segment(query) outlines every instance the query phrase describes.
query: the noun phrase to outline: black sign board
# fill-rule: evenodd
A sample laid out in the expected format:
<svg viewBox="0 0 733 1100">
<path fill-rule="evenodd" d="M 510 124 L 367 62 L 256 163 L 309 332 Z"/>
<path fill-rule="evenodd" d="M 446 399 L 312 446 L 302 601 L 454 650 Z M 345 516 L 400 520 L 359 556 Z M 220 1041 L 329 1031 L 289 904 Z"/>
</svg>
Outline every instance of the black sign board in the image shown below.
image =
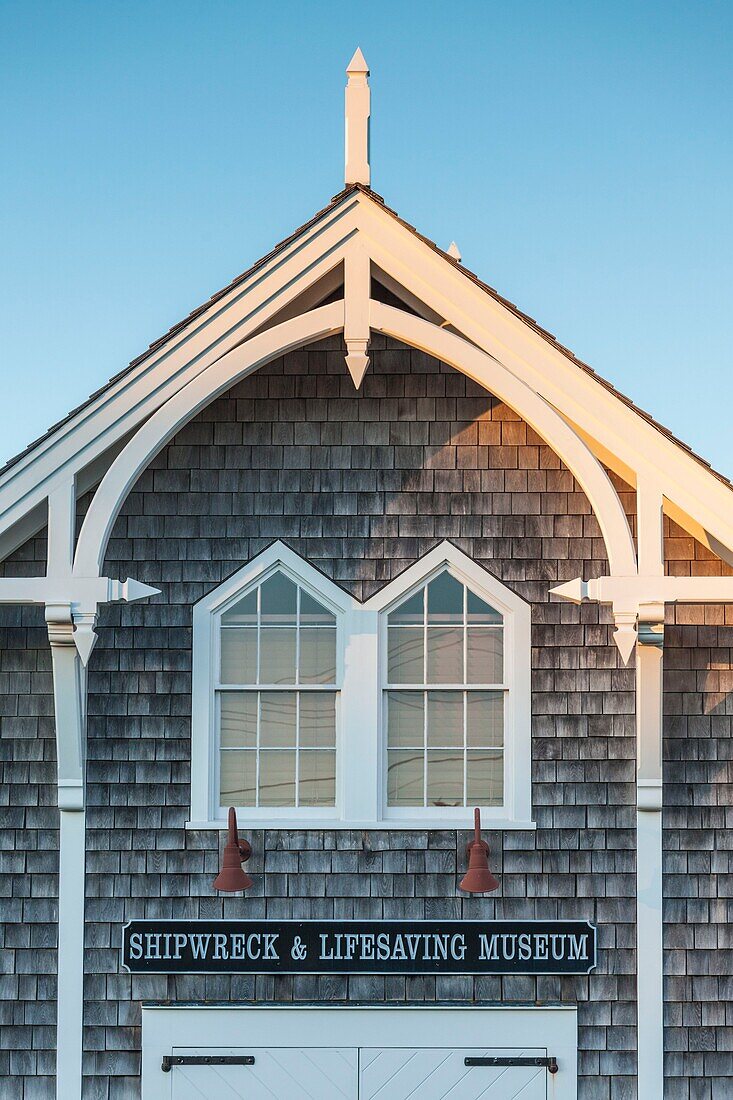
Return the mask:
<svg viewBox="0 0 733 1100">
<path fill-rule="evenodd" d="M 123 968 L 136 973 L 275 973 L 438 974 L 586 974 L 596 965 L 596 929 L 586 921 L 264 921 L 244 920 L 198 921 L 134 920 L 123 929 Z"/>
</svg>

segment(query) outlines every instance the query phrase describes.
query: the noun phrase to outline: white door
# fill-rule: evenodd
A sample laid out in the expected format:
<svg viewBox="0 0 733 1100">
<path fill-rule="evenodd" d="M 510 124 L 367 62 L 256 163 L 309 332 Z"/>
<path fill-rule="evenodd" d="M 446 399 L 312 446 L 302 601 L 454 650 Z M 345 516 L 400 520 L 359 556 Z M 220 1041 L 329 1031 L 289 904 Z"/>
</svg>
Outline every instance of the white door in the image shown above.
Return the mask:
<svg viewBox="0 0 733 1100">
<path fill-rule="evenodd" d="M 577 1010 L 570 1007 L 536 1008 L 467 1007 L 333 1007 L 169 1006 L 143 1006 L 142 1100 L 551 1100 L 577 1100 Z"/>
<path fill-rule="evenodd" d="M 465 1058 L 545 1058 L 547 1053 L 544 1048 L 523 1049 L 389 1048 L 361 1048 L 360 1053 L 359 1100 L 480 1100 L 547 1100 L 547 1070 L 545 1066 L 520 1065 L 508 1066 L 466 1066 Z"/>
<path fill-rule="evenodd" d="M 171 1069 L 172 1100 L 357 1100 L 358 1054 L 357 1049 L 315 1048 L 280 1048 L 256 1049 L 246 1048 L 246 1054 L 255 1057 L 252 1065 L 220 1064 L 199 1065 L 193 1064 L 173 1065 Z M 199 1053 L 205 1056 L 212 1056 L 219 1053 L 210 1049 Z"/>
</svg>

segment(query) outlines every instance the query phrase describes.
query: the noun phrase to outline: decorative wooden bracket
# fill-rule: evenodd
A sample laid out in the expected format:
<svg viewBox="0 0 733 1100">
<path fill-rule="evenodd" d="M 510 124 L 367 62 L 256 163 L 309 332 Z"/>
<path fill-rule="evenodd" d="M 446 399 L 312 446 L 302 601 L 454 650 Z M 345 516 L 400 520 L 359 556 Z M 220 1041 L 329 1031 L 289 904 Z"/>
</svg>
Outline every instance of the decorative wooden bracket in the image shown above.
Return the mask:
<svg viewBox="0 0 733 1100">
<path fill-rule="evenodd" d="M 635 575 L 631 576 L 604 576 L 587 582 L 577 578 L 551 589 L 551 594 L 578 604 L 588 600 L 611 605 L 616 625 L 614 639 L 625 663 L 629 660 L 637 639 L 637 619 L 642 624 L 655 624 L 663 619 L 663 611 L 665 603 L 718 603 L 733 602 L 733 577 L 680 577 L 660 575 L 648 576 Z M 643 645 L 660 645 L 659 638 L 663 639 L 658 627 L 654 626 L 654 640 L 648 637 L 649 629 L 647 625 Z"/>
<path fill-rule="evenodd" d="M 48 576 L 23 578 L 0 578 L 0 604 L 45 604 L 47 611 L 47 622 L 59 625 L 53 627 L 54 636 L 58 635 L 59 645 L 67 643 L 60 638 L 69 635 L 71 645 L 75 645 L 83 664 L 87 664 L 97 639 L 95 628 L 99 604 L 119 601 L 132 602 L 158 594 L 160 590 L 131 578 L 123 581 L 102 577 Z M 69 618 L 57 618 L 58 607 L 69 609 Z M 53 629 L 49 625 L 49 638 Z"/>
<path fill-rule="evenodd" d="M 84 810 L 84 734 L 86 686 L 86 675 L 77 649 L 72 611 L 70 603 L 51 603 L 46 606 L 45 615 L 51 649 L 57 752 L 58 786 L 58 805 L 60 810 L 80 811 Z"/>
</svg>

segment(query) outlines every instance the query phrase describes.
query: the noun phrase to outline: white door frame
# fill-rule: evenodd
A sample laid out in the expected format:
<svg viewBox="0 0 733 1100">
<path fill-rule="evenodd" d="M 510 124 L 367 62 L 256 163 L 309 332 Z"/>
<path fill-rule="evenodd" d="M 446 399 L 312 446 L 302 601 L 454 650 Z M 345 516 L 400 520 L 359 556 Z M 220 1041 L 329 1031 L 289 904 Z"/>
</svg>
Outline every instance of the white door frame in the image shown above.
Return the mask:
<svg viewBox="0 0 733 1100">
<path fill-rule="evenodd" d="M 548 1055 L 557 1057 L 559 1072 L 549 1076 L 548 1096 L 555 1100 L 577 1100 L 577 1009 L 573 1006 L 532 1007 L 494 1006 L 457 1007 L 444 1005 L 384 1007 L 380 1005 L 351 1007 L 342 1004 L 330 1006 L 228 1006 L 144 1005 L 142 1012 L 142 1100 L 171 1100 L 172 1074 L 161 1071 L 163 1055 L 246 1052 L 247 1048 L 307 1047 L 448 1047 L 546 1048 Z"/>
</svg>

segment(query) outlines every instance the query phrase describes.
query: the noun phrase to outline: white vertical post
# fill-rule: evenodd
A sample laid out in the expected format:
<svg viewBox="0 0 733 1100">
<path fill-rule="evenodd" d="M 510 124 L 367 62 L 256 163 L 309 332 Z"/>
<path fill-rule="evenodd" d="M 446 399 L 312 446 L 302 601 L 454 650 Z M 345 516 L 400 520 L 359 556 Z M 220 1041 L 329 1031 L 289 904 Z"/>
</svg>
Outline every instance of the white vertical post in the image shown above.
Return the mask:
<svg viewBox="0 0 733 1100">
<path fill-rule="evenodd" d="M 57 1038 L 56 1093 L 57 1100 L 80 1100 L 82 1093 L 82 1045 L 83 1023 L 85 857 L 85 813 L 66 810 L 60 812 L 59 899 L 57 982 L 58 986 L 57 1011 Z"/>
<path fill-rule="evenodd" d="M 86 675 L 74 639 L 74 625 L 71 603 L 46 604 L 45 614 L 51 647 L 57 755 L 59 824 L 59 884 L 57 961 L 56 1100 L 81 1100 L 82 1086 L 85 878 L 85 838 L 84 785 Z M 71 576 L 74 550 L 75 488 L 73 478 L 56 489 L 48 501 L 48 541 L 47 576 L 56 578 Z"/>
<path fill-rule="evenodd" d="M 52 577 L 70 576 L 73 562 L 76 508 L 75 482 L 73 477 L 53 490 L 48 499 L 48 533 L 47 576 Z"/>
<path fill-rule="evenodd" d="M 370 99 L 370 90 L 368 81 L 369 69 L 361 50 L 357 48 L 346 70 L 348 78 L 345 95 L 345 182 L 347 186 L 354 184 L 370 185 L 369 141 Z"/>
<path fill-rule="evenodd" d="M 664 605 L 642 605 L 640 609 L 636 663 L 637 794 L 637 994 L 638 1096 L 643 1097 L 662 1097 L 664 1093 L 662 850 L 663 627 Z M 639 573 L 644 576 L 660 576 L 664 574 L 662 493 L 658 485 L 640 479 L 637 488 L 638 547 Z"/>
</svg>

